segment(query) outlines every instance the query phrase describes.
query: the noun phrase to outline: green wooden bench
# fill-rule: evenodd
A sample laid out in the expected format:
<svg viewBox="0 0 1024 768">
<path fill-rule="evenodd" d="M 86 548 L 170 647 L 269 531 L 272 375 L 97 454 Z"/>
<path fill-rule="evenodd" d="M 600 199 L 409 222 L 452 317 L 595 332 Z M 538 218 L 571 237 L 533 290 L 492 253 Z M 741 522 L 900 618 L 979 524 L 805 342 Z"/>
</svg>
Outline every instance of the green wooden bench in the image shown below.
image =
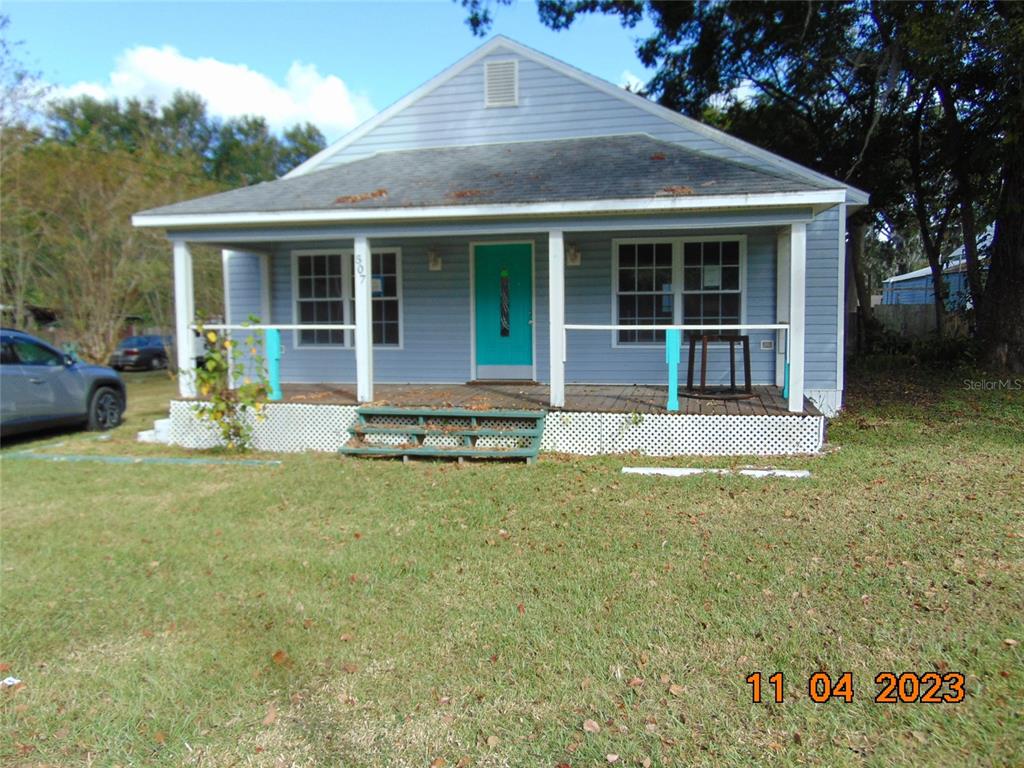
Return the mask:
<svg viewBox="0 0 1024 768">
<path fill-rule="evenodd" d="M 484 459 L 525 459 L 529 464 L 537 459 L 546 413 L 541 411 L 409 408 L 368 406 L 357 409 L 355 422 L 349 430 L 351 438 L 339 451 L 344 455 L 375 457 L 400 457 L 406 461 L 413 457 L 452 458 L 461 461 L 467 458 Z"/>
</svg>

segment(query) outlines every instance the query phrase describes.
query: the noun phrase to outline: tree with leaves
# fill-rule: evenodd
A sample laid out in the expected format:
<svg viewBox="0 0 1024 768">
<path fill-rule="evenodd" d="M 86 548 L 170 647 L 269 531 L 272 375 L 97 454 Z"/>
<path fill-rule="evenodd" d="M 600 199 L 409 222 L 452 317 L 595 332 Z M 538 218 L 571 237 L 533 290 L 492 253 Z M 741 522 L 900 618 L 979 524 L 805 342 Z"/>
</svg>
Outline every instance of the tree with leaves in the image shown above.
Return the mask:
<svg viewBox="0 0 1024 768">
<path fill-rule="evenodd" d="M 87 359 L 103 362 L 117 342 L 127 315 L 142 315 L 157 327 L 170 328 L 173 310 L 171 267 L 167 242 L 151 232 L 132 228 L 131 215 L 136 211 L 223 190 L 229 186 L 254 183 L 278 177 L 323 148 L 324 136 L 311 124 L 296 125 L 277 137 L 260 116 L 222 121 L 209 115 L 205 102 L 196 94 L 178 93 L 162 107 L 151 100 L 102 101 L 86 96 L 49 104 L 39 81 L 17 60 L 17 44 L 10 42 L 10 20 L 0 15 L 0 194 L 3 203 L 0 243 L 0 303 L 11 306 L 15 322 L 25 322 L 29 302 L 55 309 Z M 196 299 L 198 308 L 217 315 L 222 301 L 220 260 L 196 247 Z"/>
<path fill-rule="evenodd" d="M 850 241 L 859 241 L 857 228 L 870 225 L 898 244 L 919 240 L 932 268 L 938 322 L 944 313 L 941 254 L 958 239 L 965 242 L 971 288 L 985 360 L 993 365 L 1024 371 L 1024 213 L 1021 209 L 1021 127 L 1024 123 L 1021 84 L 1024 50 L 1024 5 L 1010 2 L 885 3 L 862 0 L 785 2 L 593 0 L 537 0 L 540 20 L 553 29 L 569 29 L 582 14 L 615 14 L 628 29 L 646 17 L 654 26 L 654 33 L 636 44 L 640 60 L 655 71 L 646 93 L 666 107 L 713 119 L 733 134 L 824 173 L 872 192 L 871 206 L 854 218 Z M 474 33 L 483 34 L 493 21 L 493 9 L 511 0 L 461 0 Z M 974 244 L 981 222 L 992 217 L 996 229 L 988 280 L 983 280 Z M 859 292 L 864 293 L 863 268 L 855 262 Z"/>
<path fill-rule="evenodd" d="M 26 183 L 18 206 L 34 213 L 31 230 L 32 248 L 41 256 L 34 277 L 39 293 L 60 311 L 62 327 L 74 336 L 85 358 L 104 362 L 120 339 L 125 318 L 144 307 L 147 291 L 158 289 L 168 294 L 170 285 L 168 247 L 164 238 L 131 225 L 131 214 L 141 208 L 157 206 L 185 194 L 199 195 L 217 190 L 216 184 L 200 177 L 188 160 L 170 158 L 158 148 L 142 146 L 136 152 L 103 147 L 101 136 L 69 145 L 43 141 L 30 146 L 20 159 Z M 217 280 L 202 280 L 203 285 L 217 286 Z"/>
<path fill-rule="evenodd" d="M 37 112 L 48 91 L 37 74 L 29 71 L 18 58 L 17 49 L 21 44 L 9 40 L 9 18 L 0 15 L 0 198 L 3 208 L 0 220 L 0 303 L 8 307 L 10 316 L 20 323 L 30 316 L 26 307 L 33 299 L 38 300 L 33 279 L 38 263 L 38 256 L 29 237 L 36 213 L 21 205 L 26 177 L 22 159 L 25 149 L 36 140 L 35 134 L 25 129 L 25 123 Z"/>
<path fill-rule="evenodd" d="M 196 94 L 177 92 L 168 103 L 159 108 L 153 100 L 142 101 L 137 99 L 101 101 L 87 95 L 52 103 L 49 112 L 49 133 L 60 143 L 74 144 L 84 139 L 94 141 L 98 137 L 103 148 L 137 151 L 144 145 L 159 147 L 170 156 L 197 158 L 206 176 L 227 186 L 248 185 L 273 179 L 287 172 L 324 148 L 326 139 L 312 123 L 298 124 L 287 129 L 279 137 L 272 132 L 264 117 L 244 116 L 223 121 L 209 115 L 204 101 Z"/>
</svg>

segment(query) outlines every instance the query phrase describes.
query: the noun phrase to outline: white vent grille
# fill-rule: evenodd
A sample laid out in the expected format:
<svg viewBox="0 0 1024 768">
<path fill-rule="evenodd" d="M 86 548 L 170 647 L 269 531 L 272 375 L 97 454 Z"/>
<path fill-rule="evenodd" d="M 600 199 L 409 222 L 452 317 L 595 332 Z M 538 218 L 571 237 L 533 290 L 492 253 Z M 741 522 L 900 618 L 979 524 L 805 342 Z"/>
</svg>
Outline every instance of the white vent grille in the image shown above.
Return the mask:
<svg viewBox="0 0 1024 768">
<path fill-rule="evenodd" d="M 506 60 L 502 61 L 489 61 L 485 63 L 485 107 L 503 107 L 516 106 L 518 102 L 518 66 L 516 60 Z"/>
</svg>

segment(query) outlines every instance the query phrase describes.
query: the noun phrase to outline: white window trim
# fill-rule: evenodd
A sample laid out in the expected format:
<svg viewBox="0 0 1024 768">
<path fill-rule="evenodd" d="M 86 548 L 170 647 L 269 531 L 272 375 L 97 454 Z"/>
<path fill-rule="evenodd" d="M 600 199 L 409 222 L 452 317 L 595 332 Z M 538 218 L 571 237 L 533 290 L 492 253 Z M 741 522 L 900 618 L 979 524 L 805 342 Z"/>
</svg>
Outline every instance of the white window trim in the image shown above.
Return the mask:
<svg viewBox="0 0 1024 768">
<path fill-rule="evenodd" d="M 741 315 L 740 320 L 741 324 L 747 322 L 747 234 L 722 234 L 679 237 L 620 238 L 612 240 L 611 277 L 611 316 L 613 324 L 619 324 L 618 311 L 618 292 L 619 246 L 647 244 L 670 243 L 672 247 L 673 307 L 673 324 L 682 324 L 683 299 L 683 245 L 690 242 L 717 242 L 734 241 L 739 243 L 740 291 Z M 664 343 L 641 343 L 619 342 L 617 331 L 611 331 L 611 347 L 618 349 L 664 349 Z"/>
<path fill-rule="evenodd" d="M 350 324 L 354 322 L 354 297 L 348 293 L 352 284 L 353 256 L 353 249 L 304 249 L 290 251 L 292 323 L 299 324 L 298 271 L 298 257 L 303 256 L 315 256 L 319 255 L 340 256 L 342 268 L 343 302 L 342 324 Z M 402 252 L 401 247 L 371 246 L 371 256 L 380 253 L 396 253 L 396 294 L 398 306 L 399 345 L 374 344 L 374 351 L 403 351 L 405 342 Z M 351 331 L 343 331 L 345 344 L 304 344 L 300 342 L 301 332 L 296 331 L 292 333 L 292 348 L 296 350 L 326 350 L 355 349 Z"/>
<path fill-rule="evenodd" d="M 519 62 L 518 58 L 503 58 L 499 59 L 486 59 L 484 62 L 484 105 L 485 109 L 496 109 L 517 107 L 519 104 L 520 89 L 519 91 Z M 513 77 L 515 89 L 514 97 L 512 102 L 503 102 L 493 103 L 489 101 L 488 94 L 488 68 L 493 65 L 498 64 L 506 64 L 510 62 L 513 66 Z"/>
</svg>

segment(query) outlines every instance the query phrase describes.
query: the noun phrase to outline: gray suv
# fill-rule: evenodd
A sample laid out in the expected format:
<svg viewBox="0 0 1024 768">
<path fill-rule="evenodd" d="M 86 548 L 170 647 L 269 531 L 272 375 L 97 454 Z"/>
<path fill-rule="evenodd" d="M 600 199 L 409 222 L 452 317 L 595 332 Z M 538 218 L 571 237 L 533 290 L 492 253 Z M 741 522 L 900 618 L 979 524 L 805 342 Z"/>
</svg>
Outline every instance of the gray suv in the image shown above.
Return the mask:
<svg viewBox="0 0 1024 768">
<path fill-rule="evenodd" d="M 4 436 L 21 432 L 60 426 L 85 425 L 94 430 L 112 429 L 120 424 L 126 405 L 125 387 L 118 374 L 109 368 L 83 363 L 28 334 L 11 329 L 0 329 L 0 435 Z"/>
</svg>

